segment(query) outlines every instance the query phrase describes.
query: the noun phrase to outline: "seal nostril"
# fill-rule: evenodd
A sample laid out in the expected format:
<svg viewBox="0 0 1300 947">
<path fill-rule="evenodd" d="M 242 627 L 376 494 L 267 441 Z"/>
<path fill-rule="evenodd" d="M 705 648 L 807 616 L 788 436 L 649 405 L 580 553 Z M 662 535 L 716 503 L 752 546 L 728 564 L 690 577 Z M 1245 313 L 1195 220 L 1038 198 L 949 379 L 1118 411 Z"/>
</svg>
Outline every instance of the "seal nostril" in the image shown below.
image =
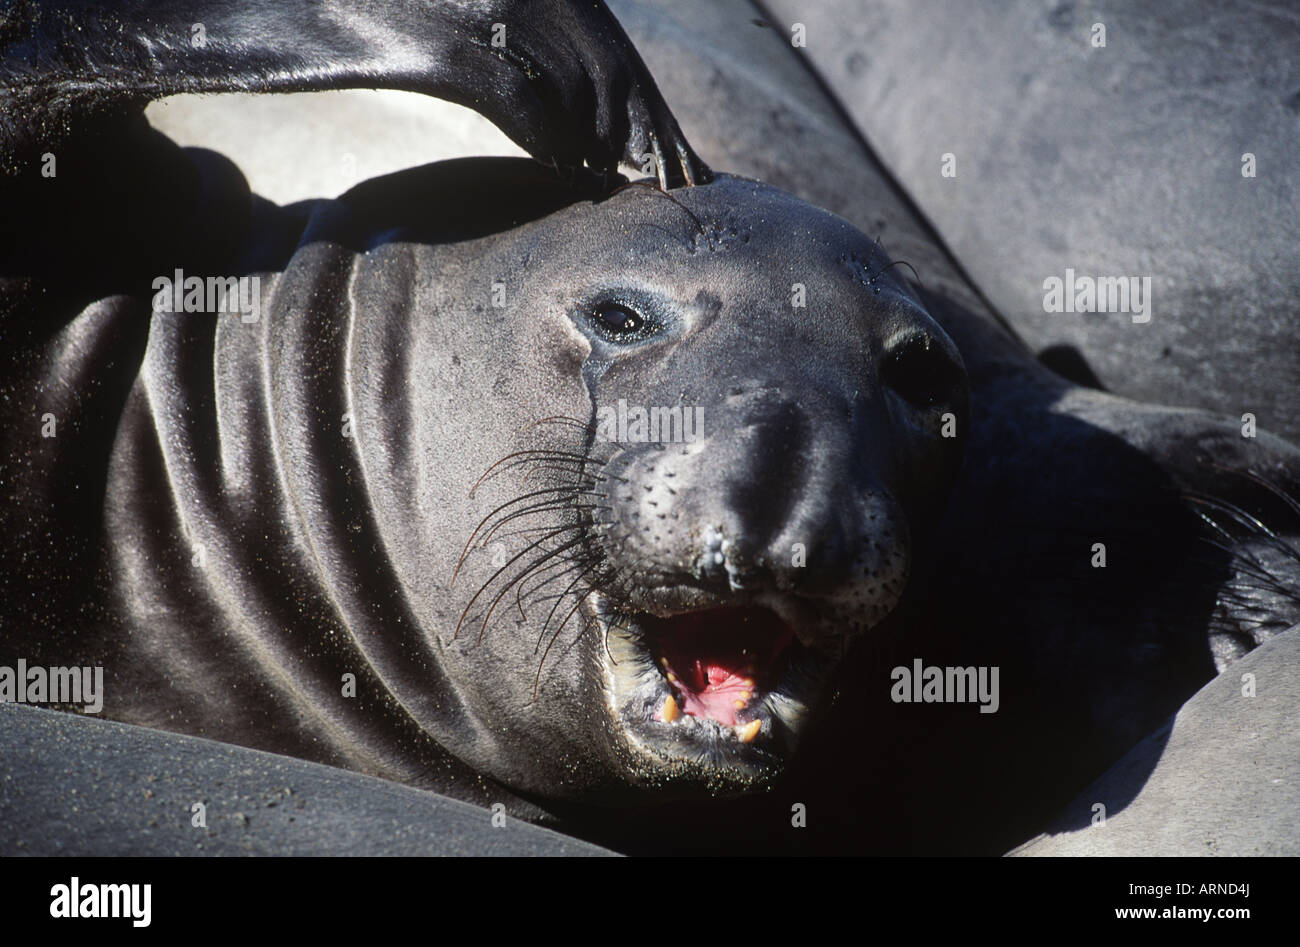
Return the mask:
<svg viewBox="0 0 1300 947">
<path fill-rule="evenodd" d="M 703 549 L 697 561 L 700 580 L 724 586 L 728 585 L 728 573 L 726 567 L 726 554 L 724 536 L 713 527 L 708 527 L 703 538 Z"/>
</svg>

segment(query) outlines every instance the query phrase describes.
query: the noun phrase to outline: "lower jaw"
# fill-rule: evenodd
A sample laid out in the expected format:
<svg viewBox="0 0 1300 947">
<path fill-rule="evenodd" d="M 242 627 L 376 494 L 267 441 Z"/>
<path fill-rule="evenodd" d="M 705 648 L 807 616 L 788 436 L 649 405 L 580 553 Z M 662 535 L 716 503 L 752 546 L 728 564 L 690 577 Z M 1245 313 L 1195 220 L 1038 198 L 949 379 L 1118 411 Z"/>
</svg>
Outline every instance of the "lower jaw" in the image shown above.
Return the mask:
<svg viewBox="0 0 1300 947">
<path fill-rule="evenodd" d="M 770 690 L 755 697 L 736 726 L 727 726 L 709 718 L 681 715 L 670 721 L 662 719 L 664 700 L 674 692 L 645 644 L 641 629 L 634 620 L 621 625 L 611 620 L 607 602 L 596 593 L 582 607 L 599 629 L 606 646 L 600 650 L 602 675 L 614 749 L 634 785 L 655 790 L 666 798 L 681 798 L 706 793 L 717 797 L 764 791 L 783 772 L 807 720 L 818 682 L 828 677 L 830 661 L 808 654 Z"/>
</svg>

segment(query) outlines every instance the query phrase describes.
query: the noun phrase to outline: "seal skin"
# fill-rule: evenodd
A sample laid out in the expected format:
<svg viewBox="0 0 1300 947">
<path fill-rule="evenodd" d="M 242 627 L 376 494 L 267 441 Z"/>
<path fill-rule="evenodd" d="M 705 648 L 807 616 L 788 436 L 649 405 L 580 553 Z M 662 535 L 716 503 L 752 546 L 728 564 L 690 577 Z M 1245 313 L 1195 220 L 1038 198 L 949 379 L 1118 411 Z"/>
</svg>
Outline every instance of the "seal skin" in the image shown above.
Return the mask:
<svg viewBox="0 0 1300 947">
<path fill-rule="evenodd" d="M 1000 851 L 1019 841 L 1235 656 L 1295 620 L 1297 450 L 1268 435 L 1244 443 L 1235 424 L 1200 413 L 1145 406 L 1063 382 L 1006 333 L 931 248 L 937 278 L 914 290 L 876 243 L 844 221 L 769 186 L 726 175 L 690 190 L 608 189 L 582 173 L 567 184 L 523 161 L 450 162 L 368 182 L 338 201 L 277 208 L 249 196 L 237 171 L 211 153 L 182 153 L 129 117 L 102 173 L 68 183 L 74 234 L 33 216 L 34 241 L 4 258 L 8 485 L 4 605 L 15 656 L 106 666 L 108 715 L 348 766 L 483 803 L 521 792 L 581 833 L 633 850 L 698 847 Z M 987 720 L 967 707 L 891 704 L 888 671 L 920 654 L 931 664 L 1002 666 L 1004 710 Z M 151 280 L 175 269 L 260 276 L 262 318 L 151 313 Z M 747 634 L 778 651 L 734 712 L 711 703 L 729 684 L 671 683 L 691 640 L 727 646 Z M 678 445 L 600 439 L 600 410 L 620 403 L 703 409 L 703 438 Z M 862 206 L 898 207 L 898 198 L 856 145 L 830 134 L 821 147 L 868 170 L 821 201 L 868 225 Z M 715 102 L 717 149 L 748 115 Z M 792 801 L 817 814 L 814 832 L 789 832 Z M 916 220 L 900 213 L 903 243 L 934 246 Z M 1089 545 L 1101 539 L 1119 568 L 1092 569 Z M 57 437 L 37 437 L 43 413 L 62 423 Z M 698 800 L 772 785 L 767 795 Z M 357 697 L 339 693 L 347 673 L 357 675 Z M 696 84 L 693 101 L 730 90 Z M 713 670 L 745 670 L 708 652 Z"/>
</svg>

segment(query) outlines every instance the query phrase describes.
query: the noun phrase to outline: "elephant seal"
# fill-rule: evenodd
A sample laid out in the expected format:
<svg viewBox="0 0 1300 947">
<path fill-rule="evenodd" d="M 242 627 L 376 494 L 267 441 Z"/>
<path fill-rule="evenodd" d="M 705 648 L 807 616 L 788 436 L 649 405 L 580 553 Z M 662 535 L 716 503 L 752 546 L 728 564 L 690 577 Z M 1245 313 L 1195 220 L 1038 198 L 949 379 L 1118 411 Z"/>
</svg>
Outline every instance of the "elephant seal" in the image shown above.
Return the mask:
<svg viewBox="0 0 1300 947">
<path fill-rule="evenodd" d="M 768 26 L 750 25 L 756 5 L 728 0 L 704 9 L 686 0 L 616 0 L 613 4 L 693 142 L 718 168 L 758 177 L 842 216 L 916 267 L 922 300 L 961 350 L 971 383 L 971 429 L 956 490 L 948 506 L 939 566 L 911 579 L 917 608 L 897 614 L 852 657 L 838 681 L 831 712 L 805 743 L 795 769 L 777 790 L 734 807 L 679 808 L 675 851 L 746 850 L 997 854 L 1043 830 L 1081 789 L 1163 723 L 1214 676 L 1300 618 L 1296 454 L 1295 446 L 1250 425 L 1222 401 L 1224 416 L 1120 398 L 1048 371 L 989 300 L 970 278 L 993 257 L 1012 269 L 1024 262 L 999 250 L 1026 235 L 966 246 L 956 258 L 945 251 L 949 229 L 932 230 L 883 159 L 889 152 L 849 121 L 858 101 L 826 79 L 841 33 L 812 27 L 820 12 L 801 9 L 810 46 L 798 50 L 772 8 L 758 13 Z M 932 665 L 1001 668 L 1002 702 L 999 712 L 983 715 L 969 705 L 893 703 L 891 672 L 921 656 Z M 934 26 L 933 18 L 899 17 L 890 26 L 899 39 Z M 1130 166 L 1159 194 L 1164 163 Z M 610 843 L 651 850 L 619 825 L 608 826 Z M 996 212 L 957 223 L 966 228 L 1001 226 L 1010 218 Z M 1284 795 L 1260 799 L 1280 821 L 1295 804 Z M 1150 396 L 1158 402 L 1181 404 L 1185 388 L 1170 387 Z M 1153 368 L 1150 359 L 1131 358 L 1131 378 L 1140 381 Z M 1195 306 L 1167 313 L 1178 324 L 1199 318 Z M 1113 558 L 1094 568 L 1092 547 L 1100 540 Z M 984 183 L 1004 190 L 1025 179 L 1024 173 Z M 855 47 L 868 57 L 894 54 L 877 43 Z M 791 827 L 794 804 L 808 813 L 804 828 Z M 666 818 L 646 809 L 625 822 Z M 1128 237 L 1098 234 L 1095 247 Z M 1267 244 L 1277 235 L 1263 229 L 1253 237 Z M 855 33 L 859 13 L 841 19 Z"/>
<path fill-rule="evenodd" d="M 14 247 L 6 262 L 15 335 L 6 390 L 52 427 L 8 431 L 8 453 L 26 473 L 15 484 L 5 607 L 19 633 L 5 644 L 28 663 L 104 665 L 107 716 L 333 762 L 484 801 L 481 774 L 532 796 L 611 800 L 628 791 L 729 792 L 767 786 L 789 759 L 844 648 L 891 613 L 935 529 L 961 456 L 967 396 L 960 355 L 877 245 L 843 221 L 759 183 L 726 177 L 672 193 L 636 185 L 614 191 L 579 171 L 566 184 L 529 161 L 453 162 L 365 183 L 337 201 L 284 210 L 251 200 L 236 170 L 212 154 L 185 154 L 138 123 L 142 100 L 173 89 L 245 86 L 254 56 L 216 43 L 213 53 L 245 78 L 228 82 L 186 48 L 172 49 L 154 86 L 109 91 L 90 108 L 66 77 L 7 88 L 19 103 L 48 92 L 51 105 L 29 134 L 11 128 L 11 166 L 55 136 L 63 157 L 47 233 L 78 223 L 71 250 L 83 278 L 61 285 L 46 246 Z M 709 180 L 633 58 L 634 79 L 625 151 L 663 137 L 683 182 Z M 82 139 L 63 126 L 83 113 L 123 134 L 98 173 L 124 179 L 105 192 Z M 603 154 L 560 150 L 573 118 L 560 125 L 503 115 L 508 132 L 545 157 Z M 288 8 L 314 48 L 339 44 L 335 30 Z M 425 88 L 463 100 L 487 81 L 472 71 L 450 90 L 436 72 Z M 601 417 L 630 403 L 633 423 L 602 431 Z M 668 419 L 647 436 L 637 414 Z M 322 81 L 342 86 L 353 73 L 341 68 Z M 209 38 L 234 28 L 208 18 Z M 563 78 L 567 59 L 542 63 Z M 273 76 L 262 88 L 298 87 Z M 31 206 L 43 195 L 17 186 Z"/>
<path fill-rule="evenodd" d="M 260 274 L 260 317 L 153 312 L 137 376 L 120 406 L 103 478 L 104 532 L 97 601 L 110 716 L 336 762 L 427 785 L 446 748 L 472 769 L 533 795 L 612 798 L 629 788 L 748 789 L 768 783 L 790 757 L 846 640 L 865 634 L 891 612 L 934 529 L 959 462 L 963 437 L 942 435 L 965 428 L 967 395 L 960 354 L 874 244 L 846 223 L 772 188 L 730 177 L 673 194 L 632 186 L 594 203 L 522 160 L 451 162 L 375 180 L 313 210 L 283 271 Z M 512 230 L 488 222 L 518 219 L 530 195 L 571 204 Z M 446 228 L 473 210 L 485 236 Z M 638 430 L 637 412 L 666 418 L 660 430 Z M 358 700 L 339 696 L 345 674 L 358 676 Z M 790 305 L 790 282 L 808 286 L 807 305 Z M 599 423 L 630 403 L 631 425 Z M 64 378 L 76 372 L 79 348 L 56 367 Z M 768 272 L 779 249 L 787 267 Z"/>
<path fill-rule="evenodd" d="M 5 297 L 30 342 L 14 360 L 9 404 L 49 403 L 73 425 L 38 448 L 29 421 L 6 427 L 19 485 L 4 528 L 19 539 L 4 600 L 31 653 L 114 661 L 118 714 L 155 726 L 205 733 L 361 769 L 477 801 L 498 801 L 510 786 L 576 832 L 631 850 L 818 850 L 1001 851 L 1020 841 L 1235 656 L 1293 620 L 1296 449 L 1266 434 L 1249 443 L 1223 418 L 1144 405 L 1071 385 L 1043 367 L 998 323 L 830 109 L 745 96 L 743 68 L 701 84 L 692 70 L 656 70 L 712 124 L 709 155 L 840 211 L 863 231 L 769 188 L 731 177 L 658 195 L 638 186 L 615 194 L 583 174 L 566 186 L 532 168 L 491 163 L 427 168 L 364 185 L 338 202 L 276 208 L 242 195 L 238 173 L 210 154 L 179 155 L 141 129 L 117 168 L 156 218 L 113 269 L 95 261 L 116 248 L 90 211 L 74 216 L 89 252 L 75 285 L 57 281 L 48 242 L 26 256 Z M 262 278 L 259 320 L 150 315 L 151 281 L 176 265 L 158 245 L 180 244 L 193 270 Z M 891 670 L 915 661 L 1001 669 L 1000 710 L 891 701 Z M 704 440 L 651 446 L 629 439 L 637 408 L 702 408 Z M 873 243 L 877 212 L 926 279 L 910 288 Z M 827 174 L 794 174 L 797 147 L 814 148 Z M 846 659 L 836 661 L 827 625 L 858 632 Z M 751 689 L 738 627 L 760 642 Z M 684 42 L 678 61 L 727 62 Z M 600 438 L 601 408 L 613 408 L 614 438 Z M 1089 562 L 1100 539 L 1113 558 L 1104 570 Z M 484 443 L 484 416 L 511 433 Z M 736 374 L 715 346 L 746 356 Z M 344 674 L 357 675 L 356 698 L 339 693 Z M 740 429 L 709 427 L 714 410 Z M 87 575 L 87 597 L 66 593 Z"/>
<path fill-rule="evenodd" d="M 249 363 L 217 362 L 219 325 L 166 300 L 156 281 L 183 288 L 186 270 L 213 291 L 189 302 L 207 312 L 238 307 L 250 343 L 262 321 L 260 273 L 284 271 L 300 239 L 316 253 L 308 208 L 277 209 L 250 196 L 240 173 L 217 154 L 184 152 L 150 129 L 140 113 L 151 99 L 177 91 L 285 91 L 384 85 L 470 102 L 535 156 L 586 185 L 562 190 L 567 204 L 620 161 L 652 156 L 661 185 L 708 180 L 708 170 L 691 151 L 624 33 L 602 4 L 417 4 L 366 11 L 349 4 L 285 4 L 269 9 L 198 2 L 170 6 L 165 17 L 141 3 L 106 11 L 72 1 L 15 7 L 0 27 L 0 190 L 6 205 L 29 229 L 3 238 L 4 391 L 18 417 L 37 407 L 37 441 L 24 424 L 5 432 L 8 547 L 0 587 L 10 660 L 108 667 L 108 714 L 147 725 L 215 735 L 426 784 L 455 783 L 461 796 L 482 798 L 482 775 L 440 748 L 369 669 L 378 656 L 335 647 L 347 619 L 347 596 L 297 575 L 291 565 L 320 558 L 296 523 L 304 496 L 263 491 L 290 469 L 262 447 L 276 440 L 276 414 L 242 416 L 241 438 L 217 437 L 217 378 L 231 371 L 244 383 L 259 377 Z M 416 711 L 469 719 L 425 656 L 394 639 L 398 676 L 420 675 Z M 555 187 L 540 195 L 524 186 L 499 218 L 478 214 L 488 228 L 506 228 L 557 207 Z M 282 676 L 266 659 L 304 647 L 329 670 L 329 678 Z M 329 708 L 344 673 L 357 680 L 356 715 Z M 205 452 L 188 479 L 169 471 L 181 443 Z M 341 451 L 321 441 L 306 449 L 328 467 Z M 185 654 L 189 632 L 200 632 L 188 665 L 153 657 Z M 303 637 L 280 646 L 262 636 L 272 627 Z M 141 546 L 121 542 L 128 521 L 149 539 Z M 444 236 L 472 237 L 472 214 Z M 179 377 L 147 367 L 176 357 Z M 261 568 L 262 584 L 237 575 L 240 565 Z M 121 569 L 136 569 L 149 594 L 126 579 Z M 378 581 L 369 595 L 398 594 Z M 162 431 L 176 419 L 189 434 Z M 188 515 L 191 499 L 206 513 Z"/>
</svg>

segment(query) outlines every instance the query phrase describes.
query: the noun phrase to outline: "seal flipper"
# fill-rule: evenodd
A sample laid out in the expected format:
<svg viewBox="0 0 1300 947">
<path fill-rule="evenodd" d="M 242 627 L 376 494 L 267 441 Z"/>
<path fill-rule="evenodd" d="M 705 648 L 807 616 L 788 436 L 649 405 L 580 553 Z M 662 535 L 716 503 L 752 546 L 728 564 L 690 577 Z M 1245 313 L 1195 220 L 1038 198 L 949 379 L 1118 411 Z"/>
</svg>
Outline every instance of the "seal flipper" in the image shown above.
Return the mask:
<svg viewBox="0 0 1300 947">
<path fill-rule="evenodd" d="M 613 169 L 621 157 L 639 166 L 652 153 L 660 182 L 664 187 L 706 181 L 710 172 L 691 149 L 630 40 L 602 2 L 569 3 L 564 0 L 490 0 L 471 4 L 437 0 L 397 0 L 380 4 L 290 0 L 270 5 L 219 0 L 186 0 L 162 5 L 144 0 L 127 0 L 104 10 L 85 0 L 59 0 L 51 4 L 20 3 L 0 21 L 0 161 L 4 175 L 15 176 L 40 154 L 76 146 L 77 139 L 104 121 L 111 125 L 139 113 L 151 100 L 183 92 L 287 92 L 353 88 L 391 88 L 428 94 L 476 109 L 537 159 L 561 168 Z"/>
</svg>

